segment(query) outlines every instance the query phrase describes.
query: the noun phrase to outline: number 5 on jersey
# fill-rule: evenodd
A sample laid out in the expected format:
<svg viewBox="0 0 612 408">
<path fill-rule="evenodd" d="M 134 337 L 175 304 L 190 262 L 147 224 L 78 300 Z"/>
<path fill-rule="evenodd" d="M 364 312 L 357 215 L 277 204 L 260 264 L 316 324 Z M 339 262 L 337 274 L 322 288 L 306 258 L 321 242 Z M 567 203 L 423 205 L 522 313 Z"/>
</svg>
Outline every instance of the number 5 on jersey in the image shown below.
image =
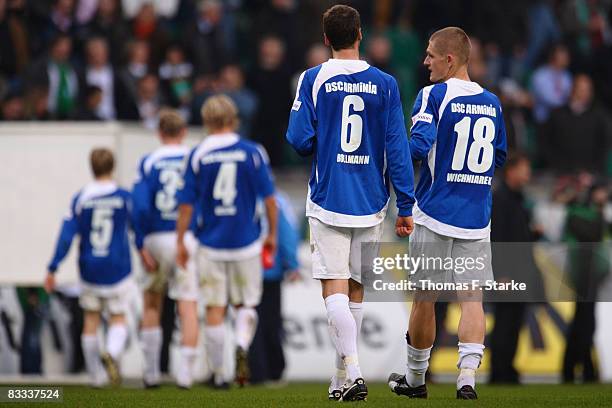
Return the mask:
<svg viewBox="0 0 612 408">
<path fill-rule="evenodd" d="M 92 252 L 94 256 L 103 257 L 107 256 L 112 237 L 113 227 L 113 208 L 95 208 L 92 213 L 91 230 L 89 239 L 93 248 Z"/>
</svg>

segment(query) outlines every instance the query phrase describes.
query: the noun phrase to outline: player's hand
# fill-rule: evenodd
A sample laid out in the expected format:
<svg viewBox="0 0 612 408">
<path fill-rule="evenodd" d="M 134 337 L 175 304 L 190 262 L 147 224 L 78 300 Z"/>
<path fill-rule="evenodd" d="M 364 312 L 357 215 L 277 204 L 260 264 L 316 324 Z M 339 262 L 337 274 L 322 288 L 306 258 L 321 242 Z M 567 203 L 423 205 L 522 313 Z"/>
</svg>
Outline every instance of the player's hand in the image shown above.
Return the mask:
<svg viewBox="0 0 612 408">
<path fill-rule="evenodd" d="M 176 261 L 177 265 L 181 267 L 182 268 L 186 268 L 187 266 L 187 262 L 189 258 L 189 254 L 185 245 L 183 241 L 178 241 L 177 244 L 177 248 Z"/>
<path fill-rule="evenodd" d="M 44 287 L 46 292 L 50 294 L 54 291 L 55 287 L 55 275 L 49 272 L 48 272 L 44 282 Z"/>
<path fill-rule="evenodd" d="M 276 253 L 277 243 L 277 237 L 274 235 L 269 234 L 266 238 L 263 244 L 264 247 L 268 248 L 273 257 Z"/>
<path fill-rule="evenodd" d="M 149 273 L 152 273 L 156 271 L 158 267 L 157 261 L 156 261 L 147 249 L 144 248 L 139 251 L 141 259 L 146 271 Z"/>
<path fill-rule="evenodd" d="M 303 280 L 301 275 L 299 271 L 298 270 L 294 270 L 287 273 L 285 278 L 288 282 L 293 283 L 298 282 Z"/>
<path fill-rule="evenodd" d="M 396 221 L 395 230 L 396 234 L 400 237 L 407 237 L 413 232 L 414 228 L 414 222 L 412 216 L 407 217 L 398 217 Z"/>
</svg>

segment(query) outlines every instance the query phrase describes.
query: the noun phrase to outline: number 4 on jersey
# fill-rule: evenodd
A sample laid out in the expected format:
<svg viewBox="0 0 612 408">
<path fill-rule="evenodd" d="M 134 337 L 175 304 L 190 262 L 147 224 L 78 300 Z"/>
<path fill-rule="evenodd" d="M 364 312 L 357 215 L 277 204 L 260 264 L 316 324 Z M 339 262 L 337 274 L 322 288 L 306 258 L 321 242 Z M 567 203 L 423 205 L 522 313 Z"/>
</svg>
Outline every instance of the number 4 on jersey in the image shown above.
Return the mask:
<svg viewBox="0 0 612 408">
<path fill-rule="evenodd" d="M 221 205 L 215 207 L 215 215 L 220 216 L 226 216 L 235 215 L 236 211 L 234 204 L 237 194 L 236 182 L 237 168 L 237 163 L 233 162 L 226 162 L 221 164 L 213 188 L 213 199 L 221 201 Z"/>
</svg>

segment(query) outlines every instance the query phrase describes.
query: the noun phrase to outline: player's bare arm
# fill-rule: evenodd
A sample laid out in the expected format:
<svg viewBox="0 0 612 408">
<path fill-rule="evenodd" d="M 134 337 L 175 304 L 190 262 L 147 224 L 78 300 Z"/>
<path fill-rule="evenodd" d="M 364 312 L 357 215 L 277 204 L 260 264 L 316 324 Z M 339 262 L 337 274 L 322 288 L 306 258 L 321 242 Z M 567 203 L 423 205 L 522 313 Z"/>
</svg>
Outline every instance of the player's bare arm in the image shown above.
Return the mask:
<svg viewBox="0 0 612 408">
<path fill-rule="evenodd" d="M 44 284 L 45 291 L 50 294 L 54 291 L 56 283 L 55 280 L 55 276 L 52 272 L 48 272 L 45 279 Z"/>
<path fill-rule="evenodd" d="M 158 266 L 157 262 L 150 253 L 147 249 L 143 248 L 139 250 L 139 254 L 143 265 L 144 266 L 146 271 L 150 273 L 154 272 L 156 271 Z"/>
<path fill-rule="evenodd" d="M 187 249 L 184 242 L 184 237 L 187 230 L 189 226 L 192 216 L 193 210 L 193 206 L 186 204 L 181 204 L 178 208 L 178 216 L 176 225 L 177 231 L 177 264 L 185 269 L 189 256 Z"/>
<path fill-rule="evenodd" d="M 268 248 L 273 253 L 275 253 L 277 245 L 277 236 L 278 214 L 278 209 L 275 198 L 271 195 L 265 199 L 264 203 L 265 203 L 267 219 L 268 220 L 269 230 L 266 238 L 264 242 L 264 246 Z"/>
</svg>

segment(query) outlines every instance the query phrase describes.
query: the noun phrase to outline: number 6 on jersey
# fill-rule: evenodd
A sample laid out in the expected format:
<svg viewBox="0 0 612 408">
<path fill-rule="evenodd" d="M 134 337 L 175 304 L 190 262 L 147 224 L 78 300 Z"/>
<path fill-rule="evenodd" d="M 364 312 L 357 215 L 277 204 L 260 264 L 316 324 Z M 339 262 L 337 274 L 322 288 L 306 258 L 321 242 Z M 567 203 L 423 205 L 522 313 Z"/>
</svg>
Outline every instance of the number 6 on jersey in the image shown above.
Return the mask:
<svg viewBox="0 0 612 408">
<path fill-rule="evenodd" d="M 350 114 L 351 106 L 355 112 L 360 112 L 364 110 L 365 106 L 363 99 L 357 95 L 348 95 L 343 99 L 341 132 L 341 147 L 344 152 L 350 153 L 358 149 L 361 144 L 363 128 L 363 119 L 357 114 Z M 350 123 L 350 132 L 348 127 Z"/>
</svg>

